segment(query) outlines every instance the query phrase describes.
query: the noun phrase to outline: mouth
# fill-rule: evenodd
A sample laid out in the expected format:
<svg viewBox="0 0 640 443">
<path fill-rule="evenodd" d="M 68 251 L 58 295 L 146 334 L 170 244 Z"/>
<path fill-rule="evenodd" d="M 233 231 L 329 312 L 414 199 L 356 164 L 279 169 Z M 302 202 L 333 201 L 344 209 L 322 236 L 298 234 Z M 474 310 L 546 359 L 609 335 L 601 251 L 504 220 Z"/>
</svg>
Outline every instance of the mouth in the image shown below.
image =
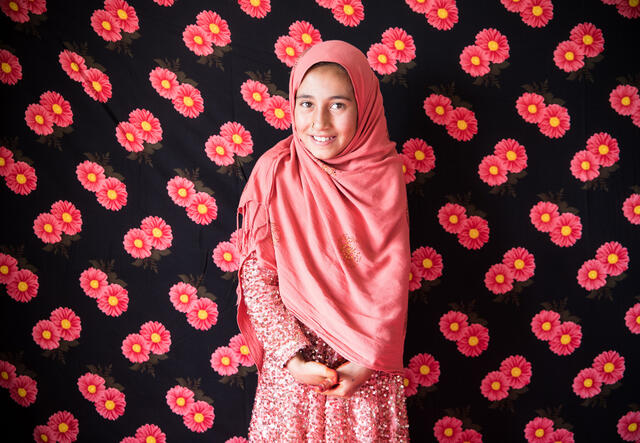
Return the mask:
<svg viewBox="0 0 640 443">
<path fill-rule="evenodd" d="M 332 142 L 337 137 L 333 136 L 318 136 L 312 135 L 311 137 L 316 143 L 321 144 L 328 144 Z"/>
</svg>

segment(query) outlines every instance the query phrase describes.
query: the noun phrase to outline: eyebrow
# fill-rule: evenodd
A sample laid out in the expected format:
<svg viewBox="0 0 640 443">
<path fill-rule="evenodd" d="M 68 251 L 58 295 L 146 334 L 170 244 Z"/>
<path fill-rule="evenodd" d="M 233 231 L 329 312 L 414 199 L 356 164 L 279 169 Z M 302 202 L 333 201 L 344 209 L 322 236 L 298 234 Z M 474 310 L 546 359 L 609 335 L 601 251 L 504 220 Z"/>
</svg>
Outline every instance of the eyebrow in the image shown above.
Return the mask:
<svg viewBox="0 0 640 443">
<path fill-rule="evenodd" d="M 348 97 L 339 95 L 337 96 L 328 97 L 331 99 L 340 99 L 348 101 L 352 101 L 352 99 Z M 301 99 L 308 99 L 315 98 L 311 95 L 303 94 L 305 95 L 298 95 L 296 96 L 296 100 Z"/>
</svg>

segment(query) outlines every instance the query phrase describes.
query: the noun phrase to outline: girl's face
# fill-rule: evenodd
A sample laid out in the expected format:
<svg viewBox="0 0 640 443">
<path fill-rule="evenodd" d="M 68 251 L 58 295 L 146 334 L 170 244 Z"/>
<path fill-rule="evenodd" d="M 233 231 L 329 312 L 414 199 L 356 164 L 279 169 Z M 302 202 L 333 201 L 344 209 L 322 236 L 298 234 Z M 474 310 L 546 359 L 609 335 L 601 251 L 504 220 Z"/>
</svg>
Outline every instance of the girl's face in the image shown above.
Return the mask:
<svg viewBox="0 0 640 443">
<path fill-rule="evenodd" d="M 330 159 L 340 154 L 347 146 L 355 134 L 357 125 L 357 106 L 352 85 L 346 72 L 334 65 L 323 65 L 310 69 L 306 74 L 296 93 L 294 113 L 294 117 L 298 134 L 303 143 L 313 156 L 321 160 Z"/>
</svg>

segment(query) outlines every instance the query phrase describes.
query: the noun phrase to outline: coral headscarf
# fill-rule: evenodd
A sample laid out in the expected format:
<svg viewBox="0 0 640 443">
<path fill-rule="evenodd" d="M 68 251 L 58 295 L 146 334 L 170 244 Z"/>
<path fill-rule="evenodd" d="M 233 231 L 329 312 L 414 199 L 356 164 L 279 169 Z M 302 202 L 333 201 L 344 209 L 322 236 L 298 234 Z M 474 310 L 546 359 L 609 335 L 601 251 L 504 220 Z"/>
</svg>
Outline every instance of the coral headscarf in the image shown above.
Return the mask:
<svg viewBox="0 0 640 443">
<path fill-rule="evenodd" d="M 375 370 L 400 373 L 403 367 L 403 347 L 406 325 L 410 253 L 407 202 L 401 163 L 393 143 L 389 140 L 379 84 L 363 53 L 351 45 L 340 41 L 327 41 L 314 46 L 301 56 L 291 73 L 289 89 L 292 117 L 294 113 L 296 92 L 308 70 L 318 62 L 334 62 L 345 68 L 353 85 L 358 111 L 357 130 L 349 145 L 336 157 L 323 161 L 314 158 L 298 138 L 294 119 L 293 134 L 269 150 L 258 160 L 240 200 L 238 212 L 243 217 L 239 248 L 244 257 L 254 250 L 262 262 L 277 269 L 281 297 L 287 309 L 346 359 Z M 238 323 L 260 370 L 264 353 L 248 320 L 239 284 Z"/>
</svg>

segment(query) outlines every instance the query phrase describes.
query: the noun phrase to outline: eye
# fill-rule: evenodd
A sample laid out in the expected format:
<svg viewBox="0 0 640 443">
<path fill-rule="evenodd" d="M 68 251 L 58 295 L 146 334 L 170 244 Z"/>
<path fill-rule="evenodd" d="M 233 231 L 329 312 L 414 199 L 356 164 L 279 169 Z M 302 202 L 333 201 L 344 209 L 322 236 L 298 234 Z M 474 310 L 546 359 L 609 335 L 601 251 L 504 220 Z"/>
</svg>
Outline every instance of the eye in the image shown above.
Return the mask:
<svg viewBox="0 0 640 443">
<path fill-rule="evenodd" d="M 338 102 L 331 104 L 331 108 L 334 109 L 340 110 L 345 108 L 345 107 L 344 103 Z"/>
<path fill-rule="evenodd" d="M 300 101 L 298 104 L 298 106 L 303 108 L 306 109 L 310 108 L 312 105 L 312 103 L 308 101 Z"/>
</svg>

